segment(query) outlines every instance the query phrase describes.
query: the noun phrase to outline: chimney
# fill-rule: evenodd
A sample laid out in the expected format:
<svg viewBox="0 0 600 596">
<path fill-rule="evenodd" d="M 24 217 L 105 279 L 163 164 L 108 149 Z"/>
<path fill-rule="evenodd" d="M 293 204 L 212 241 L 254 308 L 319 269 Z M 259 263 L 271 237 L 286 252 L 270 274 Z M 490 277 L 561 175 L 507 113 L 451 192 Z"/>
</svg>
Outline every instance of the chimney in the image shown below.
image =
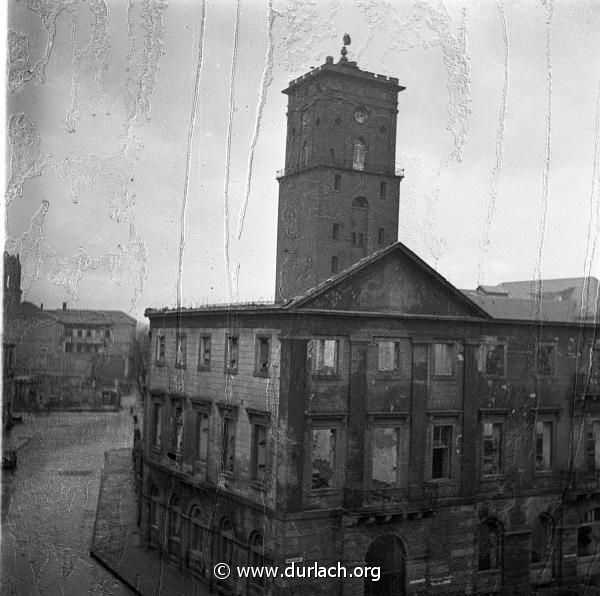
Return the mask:
<svg viewBox="0 0 600 596">
<path fill-rule="evenodd" d="M 65 311 L 67 310 L 67 304 L 68 303 L 64 302 L 62 304 L 62 310 Z"/>
<path fill-rule="evenodd" d="M 44 310 L 44 306 L 42 302 L 40 305 L 40 310 L 42 311 Z"/>
</svg>

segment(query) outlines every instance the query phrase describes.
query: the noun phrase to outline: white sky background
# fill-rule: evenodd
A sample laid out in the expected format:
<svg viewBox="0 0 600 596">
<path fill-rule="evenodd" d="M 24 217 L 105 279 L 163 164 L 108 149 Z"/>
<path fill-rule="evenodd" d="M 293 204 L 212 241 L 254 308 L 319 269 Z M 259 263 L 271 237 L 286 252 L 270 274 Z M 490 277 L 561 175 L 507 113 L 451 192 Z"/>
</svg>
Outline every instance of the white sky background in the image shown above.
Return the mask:
<svg viewBox="0 0 600 596">
<path fill-rule="evenodd" d="M 396 77 L 407 89 L 399 95 L 397 163 L 407 171 L 401 186 L 399 239 L 461 289 L 511 280 L 599 275 L 593 242 L 598 232 L 599 177 L 597 115 L 600 81 L 600 5 L 596 0 L 465 2 L 354 0 L 240 0 L 237 58 L 231 80 L 236 1 L 131 0 L 130 16 L 126 0 L 10 0 L 8 25 L 14 32 L 7 109 L 9 144 L 7 151 L 7 248 L 22 257 L 24 299 L 56 309 L 65 300 L 73 307 L 121 309 L 141 318 L 144 307 L 176 306 L 187 152 L 204 11 L 205 32 L 185 220 L 181 304 L 187 306 L 229 300 L 271 300 L 274 293 L 278 185 L 274 173 L 284 165 L 287 97 L 280 93 L 288 81 L 323 63 L 329 53 L 338 59 L 344 32 L 353 36 L 348 56 L 363 69 Z M 266 83 L 245 218 L 238 238 L 239 219 L 245 200 L 249 158 L 261 96 L 261 82 Z M 230 295 L 226 284 L 224 207 L 226 194 L 229 216 Z M 268 15 L 272 17 L 272 62 L 268 61 Z M 229 168 L 226 159 L 229 126 L 231 133 Z M 28 58 L 21 49 L 25 35 L 28 41 Z M 54 39 L 44 65 L 48 39 Z"/>
</svg>

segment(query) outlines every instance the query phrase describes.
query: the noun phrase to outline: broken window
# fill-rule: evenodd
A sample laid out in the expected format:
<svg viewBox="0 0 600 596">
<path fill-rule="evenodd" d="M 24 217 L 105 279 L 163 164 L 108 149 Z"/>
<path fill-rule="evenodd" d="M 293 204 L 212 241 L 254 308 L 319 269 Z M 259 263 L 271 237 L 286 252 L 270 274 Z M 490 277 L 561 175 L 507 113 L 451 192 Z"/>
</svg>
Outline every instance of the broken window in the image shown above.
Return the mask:
<svg viewBox="0 0 600 596">
<path fill-rule="evenodd" d="M 487 519 L 479 525 L 479 571 L 499 569 L 501 565 L 502 529 L 500 523 L 494 519 Z"/>
<path fill-rule="evenodd" d="M 365 167 L 366 151 L 366 145 L 362 139 L 357 139 L 353 145 L 353 169 L 359 171 L 363 171 Z"/>
<path fill-rule="evenodd" d="M 339 341 L 334 339 L 319 339 L 313 341 L 314 351 L 314 357 L 313 372 L 319 375 L 328 376 L 334 376 L 338 374 L 338 351 Z"/>
<path fill-rule="evenodd" d="M 399 342 L 391 341 L 378 341 L 378 370 L 387 372 L 398 371 L 400 367 L 400 346 Z"/>
<path fill-rule="evenodd" d="M 205 411 L 196 411 L 196 438 L 195 442 L 196 446 L 195 455 L 195 460 L 201 462 L 206 462 L 208 457 L 209 421 L 209 414 Z"/>
<path fill-rule="evenodd" d="M 264 482 L 265 478 L 266 470 L 267 444 L 267 426 L 263 423 L 254 423 L 252 426 L 252 480 L 259 482 Z"/>
<path fill-rule="evenodd" d="M 223 472 L 234 472 L 235 452 L 235 427 L 236 423 L 235 419 L 226 413 L 223 417 L 221 455 L 221 467 Z"/>
<path fill-rule="evenodd" d="M 586 438 L 586 458 L 588 471 L 593 472 L 600 471 L 600 421 L 591 421 L 588 427 Z"/>
<path fill-rule="evenodd" d="M 210 370 L 211 354 L 211 335 L 201 335 L 199 343 L 199 349 L 198 368 L 201 370 Z"/>
<path fill-rule="evenodd" d="M 179 368 L 185 368 L 186 364 L 187 354 L 187 338 L 186 334 L 178 333 L 176 336 L 176 347 L 175 362 L 175 366 Z"/>
<path fill-rule="evenodd" d="M 539 375 L 548 376 L 554 375 L 555 369 L 555 345 L 539 345 L 537 353 L 537 371 Z"/>
<path fill-rule="evenodd" d="M 374 428 L 372 438 L 372 484 L 373 488 L 384 488 L 396 486 L 398 479 L 399 453 L 399 428 L 395 427 L 388 428 Z"/>
<path fill-rule="evenodd" d="M 270 364 L 270 337 L 256 337 L 255 358 L 255 373 L 259 375 L 266 376 L 268 375 Z"/>
<path fill-rule="evenodd" d="M 432 471 L 431 475 L 432 479 L 447 479 L 451 477 L 451 455 L 452 425 L 434 425 L 433 430 L 432 463 Z"/>
<path fill-rule="evenodd" d="M 502 424 L 494 422 L 484 422 L 483 427 L 482 454 L 482 475 L 486 476 L 502 474 Z"/>
<path fill-rule="evenodd" d="M 153 446 L 157 449 L 161 449 L 162 420 L 162 406 L 159 402 L 154 402 L 153 407 L 152 442 Z"/>
<path fill-rule="evenodd" d="M 487 376 L 501 377 L 505 377 L 505 346 L 501 344 L 487 344 L 485 350 L 486 357 L 485 362 L 485 372 Z"/>
<path fill-rule="evenodd" d="M 228 335 L 226 343 L 226 373 L 231 374 L 237 374 L 238 370 L 239 346 L 239 338 L 234 335 Z"/>
<path fill-rule="evenodd" d="M 552 421 L 538 421 L 536 422 L 535 433 L 535 471 L 544 471 L 551 470 L 552 466 L 552 453 L 553 425 Z"/>
<path fill-rule="evenodd" d="M 165 361 L 166 343 L 165 337 L 163 335 L 159 335 L 156 339 L 156 352 L 155 357 L 157 366 L 164 365 Z"/>
<path fill-rule="evenodd" d="M 434 343 L 434 376 L 453 376 L 454 372 L 454 345 L 449 343 Z"/>
<path fill-rule="evenodd" d="M 333 487 L 335 483 L 334 475 L 336 451 L 336 429 L 312 429 L 312 477 L 311 488 L 316 489 Z"/>
</svg>

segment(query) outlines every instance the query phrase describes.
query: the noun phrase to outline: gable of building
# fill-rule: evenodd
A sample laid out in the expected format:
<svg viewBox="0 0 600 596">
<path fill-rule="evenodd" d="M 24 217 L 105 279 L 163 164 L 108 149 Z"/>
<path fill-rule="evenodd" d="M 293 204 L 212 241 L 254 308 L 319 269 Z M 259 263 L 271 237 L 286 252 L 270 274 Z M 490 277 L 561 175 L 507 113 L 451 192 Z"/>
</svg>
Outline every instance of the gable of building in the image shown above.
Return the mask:
<svg viewBox="0 0 600 596">
<path fill-rule="evenodd" d="M 356 264 L 292 301 L 289 308 L 382 312 L 408 315 L 476 317 L 490 318 L 487 313 L 401 243 L 396 243 L 356 263 Z"/>
</svg>

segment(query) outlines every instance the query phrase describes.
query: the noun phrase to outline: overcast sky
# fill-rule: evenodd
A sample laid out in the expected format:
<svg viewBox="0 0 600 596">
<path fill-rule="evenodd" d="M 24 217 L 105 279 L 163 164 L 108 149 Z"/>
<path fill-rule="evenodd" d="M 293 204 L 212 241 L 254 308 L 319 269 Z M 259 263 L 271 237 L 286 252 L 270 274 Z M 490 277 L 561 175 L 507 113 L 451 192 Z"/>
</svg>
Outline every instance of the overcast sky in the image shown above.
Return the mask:
<svg viewBox="0 0 600 596">
<path fill-rule="evenodd" d="M 599 275 L 594 243 L 598 230 L 599 175 L 600 5 L 596 0 L 466 2 L 356 0 L 270 1 L 132 0 L 100 0 L 41 2 L 51 12 L 40 18 L 39 2 L 11 0 L 9 14 L 7 248 L 22 257 L 24 299 L 56 309 L 64 300 L 73 307 L 121 309 L 141 319 L 144 308 L 242 300 L 272 300 L 274 293 L 278 185 L 274 173 L 284 165 L 286 98 L 281 92 L 291 79 L 324 62 L 328 54 L 338 59 L 344 32 L 353 37 L 348 56 L 363 69 L 397 77 L 406 90 L 399 95 L 397 163 L 406 170 L 400 197 L 400 240 L 461 289 L 511 280 Z M 226 284 L 226 243 L 229 249 L 231 284 Z"/>
</svg>

